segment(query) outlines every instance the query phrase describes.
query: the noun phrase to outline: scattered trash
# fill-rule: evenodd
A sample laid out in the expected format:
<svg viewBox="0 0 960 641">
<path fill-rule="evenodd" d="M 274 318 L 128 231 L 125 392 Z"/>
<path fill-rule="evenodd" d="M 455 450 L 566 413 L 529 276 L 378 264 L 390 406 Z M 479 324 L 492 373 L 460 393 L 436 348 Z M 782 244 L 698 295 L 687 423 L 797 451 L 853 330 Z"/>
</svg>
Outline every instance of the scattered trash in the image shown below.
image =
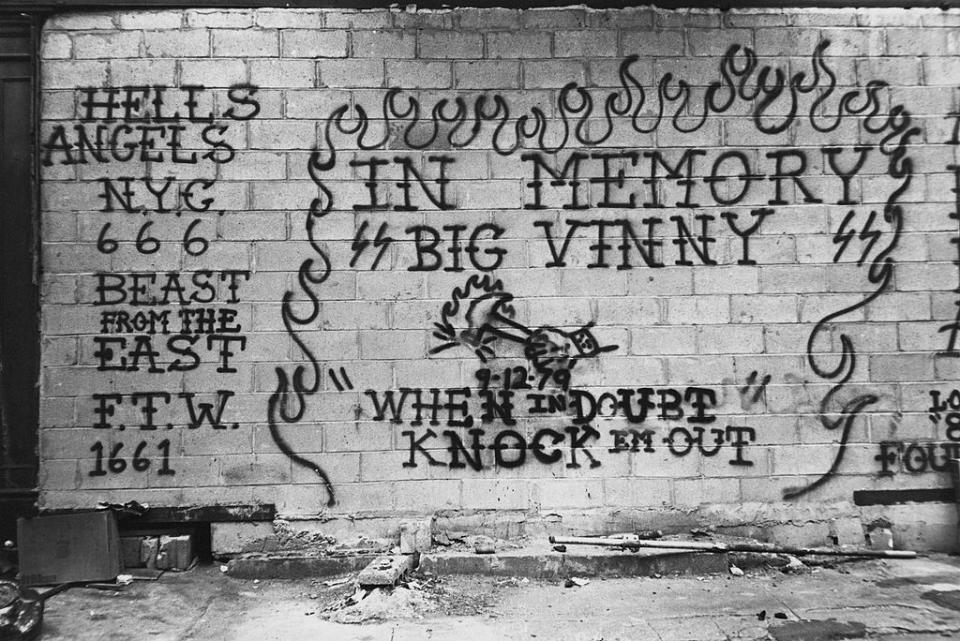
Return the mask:
<svg viewBox="0 0 960 641">
<path fill-rule="evenodd" d="M 220 566 L 220 570 L 223 574 L 224 573 L 228 572 L 228 566 L 226 565 L 222 565 Z"/>
<path fill-rule="evenodd" d="M 553 546 L 553 550 L 557 552 L 564 553 L 567 551 L 567 547 L 565 545 L 559 544 Z"/>
<path fill-rule="evenodd" d="M 323 585 L 329 588 L 340 586 L 350 582 L 354 577 L 348 576 L 339 579 L 335 579 L 323 581 Z M 314 596 L 310 598 L 315 598 Z"/>
<path fill-rule="evenodd" d="M 564 587 L 568 588 L 573 587 L 583 587 L 589 584 L 590 580 L 585 578 L 577 577 L 570 577 L 564 582 Z"/>
<path fill-rule="evenodd" d="M 729 570 L 730 574 L 734 576 L 740 577 L 744 576 L 744 571 L 740 568 L 735 565 L 730 565 Z"/>
<path fill-rule="evenodd" d="M 659 539 L 663 537 L 663 532 L 660 530 L 642 530 L 637 532 L 638 538 L 642 540 L 652 540 Z"/>
<path fill-rule="evenodd" d="M 757 619 L 760 621 L 764 621 L 766 618 L 767 614 L 766 610 L 763 610 L 757 614 Z"/>
<path fill-rule="evenodd" d="M 752 541 L 740 541 L 728 543 L 680 540 L 630 540 L 608 537 L 565 537 L 549 536 L 550 544 L 590 545 L 636 549 L 645 548 L 675 549 L 719 553 L 738 552 L 751 552 L 769 554 L 812 555 L 883 558 L 916 559 L 918 554 L 914 551 L 898 550 L 882 550 L 827 548 L 816 548 L 774 545 Z M 696 530 L 694 534 L 706 531 Z"/>
<path fill-rule="evenodd" d="M 787 619 L 788 617 L 786 613 L 780 612 L 776 612 L 774 615 L 775 618 L 780 619 Z"/>
<path fill-rule="evenodd" d="M 39 634 L 43 612 L 43 602 L 38 598 L 28 598 L 36 593 L 31 590 L 22 590 L 17 583 L 10 581 L 0 581 L 0 639 L 27 639 L 34 638 Z"/>
</svg>

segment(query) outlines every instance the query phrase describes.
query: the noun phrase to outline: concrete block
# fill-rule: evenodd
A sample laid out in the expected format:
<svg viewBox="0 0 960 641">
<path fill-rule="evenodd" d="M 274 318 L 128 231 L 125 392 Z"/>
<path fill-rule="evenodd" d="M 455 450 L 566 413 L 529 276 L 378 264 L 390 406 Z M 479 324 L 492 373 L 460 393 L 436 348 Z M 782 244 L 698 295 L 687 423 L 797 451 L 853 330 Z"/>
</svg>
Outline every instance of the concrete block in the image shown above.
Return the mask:
<svg viewBox="0 0 960 641">
<path fill-rule="evenodd" d="M 358 574 L 357 581 L 360 586 L 388 586 L 393 585 L 407 572 L 414 568 L 414 555 L 401 555 L 399 556 L 385 556 L 379 557 L 373 561 Z"/>
<path fill-rule="evenodd" d="M 185 570 L 189 567 L 193 560 L 192 536 L 187 535 L 179 536 L 160 536 L 159 541 L 159 549 L 157 554 L 156 565 L 157 569 L 168 570 Z"/>
<path fill-rule="evenodd" d="M 275 533 L 272 524 L 264 522 L 238 523 L 211 523 L 211 550 L 214 555 L 221 555 L 236 554 Z"/>
<path fill-rule="evenodd" d="M 400 525 L 400 550 L 401 554 L 409 554 L 429 551 L 432 544 L 432 519 L 423 519 L 414 521 L 403 521 Z"/>
</svg>

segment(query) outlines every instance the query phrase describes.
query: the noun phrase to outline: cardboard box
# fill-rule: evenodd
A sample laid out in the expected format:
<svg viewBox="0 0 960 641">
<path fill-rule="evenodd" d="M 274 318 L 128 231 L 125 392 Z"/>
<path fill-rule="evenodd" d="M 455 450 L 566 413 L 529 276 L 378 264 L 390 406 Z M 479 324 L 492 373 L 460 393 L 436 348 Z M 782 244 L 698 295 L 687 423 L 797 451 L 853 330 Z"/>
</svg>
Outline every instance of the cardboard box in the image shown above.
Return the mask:
<svg viewBox="0 0 960 641">
<path fill-rule="evenodd" d="M 122 557 L 117 521 L 113 512 L 109 511 L 89 512 L 18 519 L 18 541 L 21 582 L 25 585 L 47 585 L 78 581 L 113 581 L 120 572 Z"/>
</svg>

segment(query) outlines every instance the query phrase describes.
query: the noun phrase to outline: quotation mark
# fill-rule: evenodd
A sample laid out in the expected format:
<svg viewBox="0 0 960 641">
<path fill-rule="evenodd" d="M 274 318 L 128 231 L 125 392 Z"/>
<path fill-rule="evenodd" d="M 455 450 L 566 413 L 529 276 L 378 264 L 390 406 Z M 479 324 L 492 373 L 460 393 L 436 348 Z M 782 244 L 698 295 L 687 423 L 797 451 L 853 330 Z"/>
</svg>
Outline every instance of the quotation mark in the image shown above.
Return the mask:
<svg viewBox="0 0 960 641">
<path fill-rule="evenodd" d="M 335 371 L 331 368 L 328 372 L 329 377 L 332 380 L 338 391 L 351 390 L 353 389 L 353 385 L 344 368 L 342 366 L 339 370 L 340 376 L 343 380 L 343 384 L 338 378 Z"/>
</svg>

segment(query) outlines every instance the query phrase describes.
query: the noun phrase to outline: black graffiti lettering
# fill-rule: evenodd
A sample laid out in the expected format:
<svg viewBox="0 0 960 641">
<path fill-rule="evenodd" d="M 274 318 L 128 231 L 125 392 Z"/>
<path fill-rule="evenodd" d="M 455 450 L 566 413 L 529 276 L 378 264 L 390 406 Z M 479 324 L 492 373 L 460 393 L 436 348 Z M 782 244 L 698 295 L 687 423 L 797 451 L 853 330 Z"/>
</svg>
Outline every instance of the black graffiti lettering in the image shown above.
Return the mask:
<svg viewBox="0 0 960 641">
<path fill-rule="evenodd" d="M 129 355 L 130 363 L 128 367 L 129 371 L 140 371 L 140 361 L 145 358 L 147 362 L 147 372 L 152 373 L 160 373 L 165 370 L 157 366 L 156 360 L 161 354 L 153 348 L 152 336 L 147 335 L 133 336 L 134 346 Z"/>
<path fill-rule="evenodd" d="M 236 154 L 234 147 L 221 138 L 229 129 L 229 125 L 222 125 L 212 124 L 205 127 L 201 132 L 201 139 L 212 148 L 203 154 L 202 158 L 210 160 L 217 164 L 224 164 L 232 161 Z"/>
<path fill-rule="evenodd" d="M 204 85 L 182 85 L 180 89 L 187 92 L 187 99 L 182 103 L 188 108 L 188 120 L 192 122 L 212 122 L 214 119 L 213 112 L 209 113 L 205 116 L 197 116 L 196 109 L 198 106 L 197 95 L 205 90 Z"/>
<path fill-rule="evenodd" d="M 179 164 L 195 164 L 199 161 L 197 151 L 185 151 L 184 135 L 188 130 L 186 126 L 179 124 L 128 125 L 124 123 L 116 125 L 99 124 L 94 127 L 81 124 L 74 124 L 72 140 L 64 125 L 55 125 L 41 146 L 44 152 L 42 161 L 45 166 L 53 166 L 55 154 L 60 158 L 60 165 L 119 162 L 123 163 L 131 161 L 159 163 L 169 160 Z M 234 150 L 227 142 L 213 138 L 213 134 L 222 136 L 227 130 L 227 126 L 210 125 L 201 131 L 201 138 L 211 149 L 205 152 L 202 157 L 217 163 L 229 162 L 234 156 Z"/>
<path fill-rule="evenodd" d="M 216 410 L 214 410 L 214 404 L 209 402 L 199 402 L 194 406 L 196 394 L 188 392 L 179 392 L 178 397 L 184 400 L 189 418 L 188 429 L 199 429 L 205 422 L 210 424 L 213 429 L 227 429 L 228 425 L 224 423 L 222 419 L 229 399 L 234 396 L 234 392 L 227 390 L 217 390 Z M 238 429 L 238 423 L 233 423 L 228 426 L 232 429 Z"/>
<path fill-rule="evenodd" d="M 658 175 L 658 166 L 666 170 L 666 178 L 676 180 L 678 185 L 685 187 L 683 201 L 676 202 L 675 206 L 685 208 L 695 208 L 701 205 L 691 202 L 692 188 L 696 181 L 692 178 L 694 159 L 698 156 L 706 156 L 706 150 L 695 149 L 685 149 L 680 159 L 671 167 L 660 151 L 644 152 L 644 157 L 651 159 L 649 177 L 643 179 L 643 183 L 650 186 L 650 201 L 644 203 L 642 207 L 651 208 L 660 208 L 664 207 L 659 198 L 660 179 Z"/>
<path fill-rule="evenodd" d="M 114 119 L 114 110 L 119 109 L 121 106 L 117 99 L 120 92 L 120 88 L 110 87 L 103 88 L 86 88 L 79 90 L 85 94 L 85 99 L 81 100 L 80 106 L 85 110 L 81 120 L 90 121 L 101 119 L 107 122 L 112 122 Z M 101 93 L 105 94 L 105 97 L 98 97 Z M 97 113 L 102 109 L 102 113 Z"/>
<path fill-rule="evenodd" d="M 948 472 L 951 459 L 960 458 L 960 442 L 955 441 L 934 443 L 922 442 L 882 441 L 878 444 L 879 452 L 873 459 L 880 463 L 880 470 L 877 475 L 887 477 L 895 475 L 901 468 L 905 471 L 912 474 L 919 474 L 929 472 Z"/>
<path fill-rule="evenodd" d="M 110 428 L 112 424 L 107 421 L 106 419 L 115 415 L 115 411 L 116 405 L 120 404 L 123 398 L 121 394 L 107 393 L 108 394 L 99 393 L 95 393 L 91 396 L 97 403 L 93 410 L 98 417 L 97 422 L 93 424 L 93 428 L 103 429 Z"/>
<path fill-rule="evenodd" d="M 694 262 L 687 260 L 686 247 L 691 246 L 703 265 L 717 265 L 716 261 L 709 257 L 709 245 L 716 242 L 715 238 L 710 237 L 708 230 L 708 222 L 715 220 L 714 215 L 700 214 L 693 217 L 701 222 L 701 232 L 699 236 L 694 237 L 686 224 L 684 217 L 680 216 L 671 216 L 669 220 L 676 222 L 678 237 L 672 240 L 673 244 L 679 247 L 679 258 L 675 263 L 679 265 L 692 266 Z"/>
<path fill-rule="evenodd" d="M 622 168 L 618 169 L 615 176 L 611 177 L 610 161 L 616 159 L 629 159 L 632 166 L 636 166 L 640 156 L 635 152 L 626 151 L 615 153 L 592 153 L 590 158 L 601 159 L 603 177 L 591 177 L 588 181 L 592 184 L 603 184 L 603 199 L 597 203 L 597 207 L 618 208 L 634 208 L 636 204 L 636 195 L 632 193 L 628 194 L 628 199 L 624 201 L 613 201 L 612 188 L 622 189 L 624 185 L 625 173 Z"/>
<path fill-rule="evenodd" d="M 394 390 L 389 390 L 382 393 L 382 402 L 380 399 L 380 395 L 376 390 L 370 389 L 365 390 L 364 394 L 370 398 L 374 408 L 373 420 L 378 421 L 388 420 L 392 423 L 397 424 L 402 424 L 405 420 L 402 418 L 404 405 L 409 395 L 416 393 L 418 397 L 421 391 L 408 388 L 399 388 L 399 398 L 395 399 Z M 413 431 L 408 433 L 412 435 Z"/>
<path fill-rule="evenodd" d="M 730 205 L 738 203 L 746 197 L 753 181 L 762 180 L 764 176 L 752 175 L 748 157 L 744 152 L 737 150 L 728 150 L 717 157 L 712 166 L 710 175 L 703 179 L 709 185 L 711 196 L 718 205 Z M 736 195 L 728 198 L 718 192 L 719 185 L 726 182 L 730 176 L 719 174 L 720 167 L 726 160 L 732 158 L 740 162 L 742 171 L 736 176 L 742 184 L 741 189 Z"/>
<path fill-rule="evenodd" d="M 658 410 L 657 419 L 664 421 L 670 421 L 684 419 L 691 423 L 705 424 L 716 420 L 716 416 L 706 412 L 717 403 L 715 391 L 705 388 L 691 387 L 684 390 L 669 388 L 621 388 L 613 392 L 607 392 L 598 396 L 585 390 L 571 389 L 567 391 L 567 402 L 562 405 L 570 410 L 572 423 L 579 425 L 589 423 L 598 417 L 611 418 L 621 414 L 632 424 L 642 423 L 647 420 L 650 412 Z M 682 409 L 685 401 L 695 411 L 689 414 Z"/>
<path fill-rule="evenodd" d="M 656 258 L 656 251 L 663 246 L 663 240 L 654 240 L 654 228 L 664 220 L 654 217 L 642 218 L 641 223 L 647 227 L 647 236 L 641 240 L 637 236 L 632 225 L 629 221 L 619 221 L 622 230 L 621 243 L 618 248 L 621 252 L 621 261 L 617 268 L 619 270 L 633 269 L 630 259 L 630 249 L 635 247 L 643 261 L 648 267 L 660 268 L 665 265 Z"/>
<path fill-rule="evenodd" d="M 171 362 L 168 368 L 169 371 L 191 371 L 198 368 L 201 362 L 200 356 L 193 347 L 200 339 L 200 335 L 190 336 L 177 335 L 170 338 L 167 343 L 167 347 L 171 353 L 177 356 L 188 357 L 189 362 L 177 358 Z"/>
<path fill-rule="evenodd" d="M 564 259 L 571 241 L 579 227 L 588 225 L 590 223 L 581 223 L 577 221 L 567 220 L 568 230 L 559 253 L 557 251 L 552 232 L 553 222 L 545 221 L 535 221 L 533 225 L 544 229 L 544 233 L 552 259 L 552 260 L 544 265 L 547 267 L 563 267 L 567 265 Z"/>
<path fill-rule="evenodd" d="M 122 337 L 110 337 L 97 336 L 92 337 L 98 348 L 93 352 L 93 356 L 98 359 L 98 364 L 97 369 L 100 371 L 125 371 L 127 367 L 126 357 L 121 356 L 119 362 L 115 365 L 108 364 L 113 360 L 117 353 L 110 345 L 115 345 L 118 350 L 124 349 L 127 343 L 127 339 Z"/>
<path fill-rule="evenodd" d="M 557 187 L 569 184 L 570 188 L 570 201 L 562 206 L 563 209 L 586 209 L 588 205 L 579 201 L 579 186 L 583 183 L 579 179 L 580 163 L 589 157 L 586 153 L 572 152 L 566 162 L 562 170 L 558 172 L 545 162 L 544 157 L 538 153 L 525 153 L 521 155 L 521 161 L 532 161 L 533 167 L 533 179 L 525 185 L 533 190 L 533 202 L 524 204 L 525 209 L 544 209 L 548 206 L 543 204 L 542 191 L 543 182 L 542 171 L 546 171 L 552 178 L 549 185 Z"/>
<path fill-rule="evenodd" d="M 168 130 L 170 135 L 169 142 L 169 146 L 171 150 L 171 159 L 174 163 L 181 164 L 196 164 L 198 160 L 197 152 L 192 151 L 186 156 L 181 155 L 181 151 L 183 146 L 181 135 L 187 131 L 187 127 L 180 125 L 169 125 Z"/>
<path fill-rule="evenodd" d="M 630 423 L 642 423 L 647 420 L 648 412 L 657 409 L 657 403 L 652 400 L 655 390 L 652 388 L 640 388 L 636 389 L 622 389 L 618 390 L 622 400 L 621 407 L 624 411 L 624 415 Z M 634 394 L 638 395 L 636 405 L 632 402 Z"/>
<path fill-rule="evenodd" d="M 894 467 L 900 459 L 903 446 L 902 442 L 888 441 L 882 441 L 879 443 L 880 453 L 873 458 L 881 463 L 881 467 L 880 476 L 893 476 L 895 473 Z"/>
<path fill-rule="evenodd" d="M 489 423 L 495 421 L 502 421 L 504 425 L 512 426 L 517 424 L 513 414 L 514 405 L 512 401 L 514 395 L 514 391 L 509 389 L 502 389 L 500 390 L 481 390 L 479 394 L 482 399 L 482 409 L 483 413 L 480 420 L 484 423 Z"/>
<path fill-rule="evenodd" d="M 450 430 L 443 431 L 443 435 L 449 439 L 450 443 L 447 449 L 451 456 L 449 464 L 449 469 L 463 469 L 469 465 L 474 470 L 479 471 L 483 469 L 483 463 L 480 452 L 486 447 L 480 443 L 480 437 L 484 435 L 484 431 L 480 429 L 476 428 L 468 431 L 472 439 L 470 447 L 470 452 L 467 451 L 462 440 L 457 432 Z M 461 453 L 465 462 L 460 459 Z"/>
<path fill-rule="evenodd" d="M 377 190 L 378 181 L 377 178 L 377 167 L 391 164 L 387 160 L 374 157 L 364 160 L 360 160 L 354 159 L 349 161 L 349 166 L 354 167 L 369 167 L 367 179 L 364 183 L 368 190 L 369 198 L 369 203 L 365 204 L 354 204 L 353 209 L 358 211 L 381 210 L 387 209 L 389 205 L 378 201 Z"/>
<path fill-rule="evenodd" d="M 716 394 L 714 390 L 708 388 L 694 387 L 688 387 L 684 394 L 684 399 L 696 413 L 687 416 L 687 421 L 691 423 L 702 424 L 708 424 L 714 422 L 717 416 L 705 413 L 716 405 Z"/>
<path fill-rule="evenodd" d="M 614 439 L 613 445 L 608 451 L 612 453 L 625 451 L 636 452 L 641 451 L 640 444 L 644 444 L 643 451 L 649 453 L 654 452 L 653 441 L 654 431 L 649 429 L 642 430 L 628 429 L 624 430 L 614 429 L 609 432 Z"/>
<path fill-rule="evenodd" d="M 527 399 L 533 402 L 532 406 L 527 407 L 527 413 L 532 414 L 552 414 L 565 412 L 567 407 L 566 394 L 552 394 L 541 392 L 531 392 L 526 395 Z"/>
<path fill-rule="evenodd" d="M 230 367 L 229 358 L 238 354 L 230 349 L 232 344 L 237 344 L 241 352 L 246 349 L 247 338 L 243 336 L 215 335 L 207 335 L 207 349 L 212 350 L 215 343 L 220 343 L 220 348 L 218 354 L 220 357 L 220 363 L 216 371 L 220 373 L 234 373 L 238 371 L 235 367 Z"/>
<path fill-rule="evenodd" d="M 166 126 L 154 126 L 138 125 L 135 129 L 141 133 L 139 145 L 140 153 L 139 161 L 143 162 L 155 162 L 159 163 L 165 161 L 162 152 L 156 151 L 156 140 L 153 134 L 160 138 L 166 138 Z"/>
<path fill-rule="evenodd" d="M 590 460 L 589 467 L 594 469 L 602 464 L 584 447 L 587 440 L 597 440 L 601 435 L 593 428 L 588 425 L 583 426 L 569 426 L 564 429 L 570 436 L 570 460 L 565 467 L 574 469 L 582 467 L 577 460 L 577 450 L 581 450 L 584 455 Z"/>
<path fill-rule="evenodd" d="M 656 390 L 659 397 L 658 405 L 660 410 L 658 417 L 661 420 L 677 420 L 683 417 L 684 413 L 682 408 L 683 396 L 676 390 L 668 388 L 664 388 Z"/>
<path fill-rule="evenodd" d="M 109 128 L 102 125 L 96 127 L 96 138 L 95 143 L 91 142 L 87 134 L 86 126 L 80 125 L 75 125 L 73 130 L 77 133 L 76 142 L 73 146 L 78 153 L 77 164 L 87 164 L 86 152 L 89 151 L 95 161 L 100 163 L 109 162 L 103 151 L 103 135 Z M 118 127 L 110 138 L 112 144 L 117 134 L 121 127 Z M 130 130 L 125 125 L 122 129 Z M 63 126 L 59 126 L 61 130 Z"/>
<path fill-rule="evenodd" d="M 822 203 L 821 199 L 815 197 L 804 184 L 801 178 L 807 167 L 807 156 L 802 150 L 794 149 L 784 149 L 767 152 L 766 157 L 775 159 L 775 173 L 768 178 L 775 183 L 775 197 L 767 203 L 773 205 L 785 205 L 789 203 L 783 199 L 782 182 L 786 179 L 790 179 L 803 195 L 803 201 L 807 203 Z M 784 161 L 787 157 L 799 161 L 798 166 L 790 172 L 784 168 Z"/>
<path fill-rule="evenodd" d="M 544 437 L 549 437 L 552 446 L 556 446 L 566 440 L 564 434 L 549 428 L 545 428 L 537 431 L 530 443 L 529 448 L 535 458 L 541 463 L 549 465 L 555 463 L 561 459 L 563 455 L 561 450 L 555 447 L 548 453 L 546 447 L 543 443 Z"/>
<path fill-rule="evenodd" d="M 144 182 L 149 192 L 155 196 L 157 200 L 157 205 L 154 211 L 161 213 L 171 211 L 163 206 L 163 197 L 175 179 L 171 176 L 166 178 L 161 189 L 156 189 L 153 185 L 153 181 L 148 178 L 144 178 Z"/>
<path fill-rule="evenodd" d="M 751 210 L 750 214 L 755 220 L 747 229 L 742 230 L 735 224 L 739 217 L 738 214 L 731 212 L 722 212 L 721 217 L 725 219 L 731 230 L 741 239 L 742 257 L 736 262 L 741 265 L 757 265 L 756 261 L 750 258 L 749 253 L 749 244 L 750 236 L 757 232 L 766 217 L 773 214 L 774 210 L 767 208 L 759 208 Z"/>
<path fill-rule="evenodd" d="M 176 101 L 165 100 L 172 89 L 164 85 L 126 85 L 119 87 L 81 88 L 80 90 L 84 97 L 79 103 L 83 111 L 80 120 L 86 122 L 101 120 L 105 122 L 114 122 L 122 108 L 122 120 L 127 121 L 153 121 L 158 122 L 184 119 L 191 123 L 207 123 L 213 121 L 214 116 L 212 112 L 202 115 L 198 114 L 199 98 L 207 89 L 202 85 L 183 85 L 176 90 L 186 95 L 178 96 Z M 235 85 L 228 97 L 233 103 L 246 105 L 257 102 L 237 93 L 244 89 L 251 95 L 257 92 L 253 85 Z M 186 115 L 182 116 L 179 110 L 169 114 L 164 114 L 164 105 L 177 104 L 186 108 Z M 122 93 L 123 99 L 117 100 Z M 152 107 L 152 113 L 148 107 Z"/>
<path fill-rule="evenodd" d="M 159 411 L 154 402 L 156 400 L 162 400 L 164 404 L 169 404 L 171 397 L 169 393 L 161 391 L 148 391 L 144 392 L 134 392 L 129 395 L 131 404 L 136 406 L 143 402 L 143 406 L 141 410 L 144 421 L 139 427 L 142 430 L 155 430 L 154 415 Z"/>
<path fill-rule="evenodd" d="M 416 458 L 417 453 L 423 456 L 427 461 L 429 465 L 436 466 L 444 466 L 444 463 L 435 459 L 423 445 L 427 440 L 435 438 L 437 434 L 428 428 L 425 433 L 418 439 L 415 439 L 415 434 L 413 430 L 403 431 L 400 435 L 409 437 L 409 456 L 408 460 L 403 462 L 402 467 L 417 467 Z"/>
<path fill-rule="evenodd" d="M 483 243 L 498 240 L 506 230 L 498 225 L 490 223 L 482 223 L 474 228 L 469 237 L 466 248 L 462 248 L 458 235 L 468 227 L 461 225 L 449 225 L 441 227 L 443 231 L 453 232 L 449 248 L 445 251 L 454 257 L 453 266 L 448 267 L 444 266 L 444 256 L 438 248 L 444 240 L 435 228 L 424 225 L 418 225 L 406 228 L 404 233 L 413 235 L 413 242 L 417 263 L 408 267 L 408 271 L 437 271 L 441 269 L 450 272 L 459 272 L 465 269 L 461 262 L 460 254 L 465 251 L 473 268 L 482 272 L 492 271 L 499 268 L 507 252 L 505 248 L 496 246 L 484 247 Z M 355 239 L 353 247 L 355 252 L 352 264 L 364 249 L 366 245 L 359 245 L 358 242 L 368 242 Z M 490 262 L 480 260 L 479 254 L 493 257 Z"/>
<path fill-rule="evenodd" d="M 526 442 L 524 438 L 520 433 L 513 430 L 503 430 L 498 433 L 494 439 L 494 443 L 490 447 L 494 452 L 495 466 L 510 469 L 522 466 L 526 459 Z M 511 451 L 515 452 L 515 458 L 508 460 L 503 453 L 507 451 Z M 509 445 L 505 443 L 506 439 L 513 439 L 513 444 Z"/>
<path fill-rule="evenodd" d="M 104 200 L 103 213 L 116 211 L 115 200 L 126 213 L 138 213 L 146 210 L 161 213 L 172 211 L 164 206 L 163 199 L 175 177 L 165 177 L 164 182 L 156 186 L 150 177 L 139 178 L 121 177 L 119 178 L 102 178 L 98 179 L 102 186 L 102 190 L 98 197 Z M 201 199 L 197 191 L 207 191 L 216 184 L 216 180 L 200 179 L 193 179 L 179 189 L 180 198 L 187 209 L 196 212 L 208 211 L 215 200 L 209 196 Z M 137 193 L 134 188 L 136 182 L 142 182 L 148 191 L 156 201 L 156 206 L 152 208 L 134 202 Z"/>
<path fill-rule="evenodd" d="M 754 466 L 753 462 L 744 458 L 744 447 L 755 441 L 756 433 L 753 428 L 741 426 L 726 426 L 726 439 L 732 446 L 736 448 L 736 454 L 735 458 L 729 461 L 730 465 L 739 466 Z"/>
<path fill-rule="evenodd" d="M 252 97 L 258 92 L 258 87 L 248 84 L 238 84 L 233 86 L 227 91 L 227 96 L 230 101 L 236 105 L 248 107 L 249 111 L 241 114 L 236 111 L 234 107 L 230 107 L 223 113 L 223 117 L 238 120 L 249 120 L 254 118 L 261 112 L 260 102 Z"/>
<path fill-rule="evenodd" d="M 853 151 L 859 154 L 852 169 L 845 171 L 841 170 L 838 165 L 837 158 L 844 150 L 840 147 L 826 147 L 822 148 L 823 153 L 826 155 L 829 167 L 841 180 L 843 189 L 843 193 L 841 199 L 836 202 L 840 205 L 850 205 L 858 203 L 850 197 L 850 186 L 852 178 L 859 173 L 865 162 L 869 153 L 873 149 L 873 145 L 864 145 L 862 146 L 854 146 Z"/>
<path fill-rule="evenodd" d="M 138 311 L 132 314 L 124 310 L 105 310 L 100 313 L 100 334 L 119 333 L 130 333 L 163 334 L 168 333 L 170 312 L 166 310 L 160 312 L 152 310 Z"/>
<path fill-rule="evenodd" d="M 224 300 L 228 303 L 236 303 L 240 300 L 238 294 L 241 278 L 248 281 L 250 274 L 249 270 L 199 270 L 191 274 L 188 281 L 184 281 L 185 274 L 178 272 L 163 272 L 98 273 L 94 275 L 96 280 L 96 298 L 93 305 L 115 305 L 124 303 L 135 306 L 144 306 L 167 305 L 173 303 L 184 305 L 191 303 L 209 304 L 216 298 L 217 290 L 210 281 L 216 274 L 220 281 L 228 281 L 227 290 L 230 296 Z M 189 316 L 193 312 L 183 312 Z M 227 321 L 233 319 L 225 317 Z"/>
<path fill-rule="evenodd" d="M 125 97 L 120 104 L 124 109 L 123 116 L 123 121 L 130 121 L 141 118 L 141 110 L 146 103 L 147 98 L 150 96 L 151 90 L 150 86 L 145 85 L 141 86 L 127 86 L 121 87 Z M 135 98 L 134 94 L 141 94 Z"/>
<path fill-rule="evenodd" d="M 98 179 L 103 186 L 103 192 L 98 196 L 106 201 L 101 211 L 106 212 L 111 212 L 115 211 L 113 204 L 113 198 L 116 198 L 126 213 L 137 213 L 142 209 L 138 207 L 134 207 L 132 201 L 134 194 L 131 185 L 135 179 L 126 177 L 116 179 L 104 178 Z M 123 185 L 122 191 L 118 191 L 114 184 L 115 180 Z"/>
<path fill-rule="evenodd" d="M 423 425 L 424 416 L 429 416 L 429 424 L 435 426 L 440 425 L 439 414 L 443 406 L 440 401 L 440 394 L 441 392 L 439 388 L 430 388 L 428 400 L 424 400 L 423 390 L 416 390 L 412 406 L 416 413 L 414 420 L 409 423 L 413 426 Z"/>
<path fill-rule="evenodd" d="M 415 211 L 420 208 L 411 204 L 410 193 L 412 185 L 409 177 L 413 176 L 416 180 L 424 194 L 433 205 L 439 209 L 446 210 L 454 209 L 454 205 L 447 202 L 446 185 L 450 182 L 445 173 L 445 166 L 454 162 L 454 158 L 447 156 L 427 156 L 427 162 L 439 164 L 438 172 L 439 177 L 432 180 L 438 187 L 438 195 L 432 193 L 420 174 L 413 167 L 413 162 L 410 158 L 397 156 L 393 161 L 401 165 L 403 172 L 403 180 L 395 184 L 403 191 L 404 204 L 393 206 L 396 211 Z"/>
<path fill-rule="evenodd" d="M 467 400 L 455 401 L 456 398 L 461 397 L 464 399 L 470 398 L 471 394 L 471 389 L 467 387 L 457 389 L 449 389 L 445 390 L 447 399 L 443 406 L 447 411 L 446 425 L 453 427 L 460 427 L 471 428 L 474 422 L 473 416 L 469 415 Z"/>
</svg>

